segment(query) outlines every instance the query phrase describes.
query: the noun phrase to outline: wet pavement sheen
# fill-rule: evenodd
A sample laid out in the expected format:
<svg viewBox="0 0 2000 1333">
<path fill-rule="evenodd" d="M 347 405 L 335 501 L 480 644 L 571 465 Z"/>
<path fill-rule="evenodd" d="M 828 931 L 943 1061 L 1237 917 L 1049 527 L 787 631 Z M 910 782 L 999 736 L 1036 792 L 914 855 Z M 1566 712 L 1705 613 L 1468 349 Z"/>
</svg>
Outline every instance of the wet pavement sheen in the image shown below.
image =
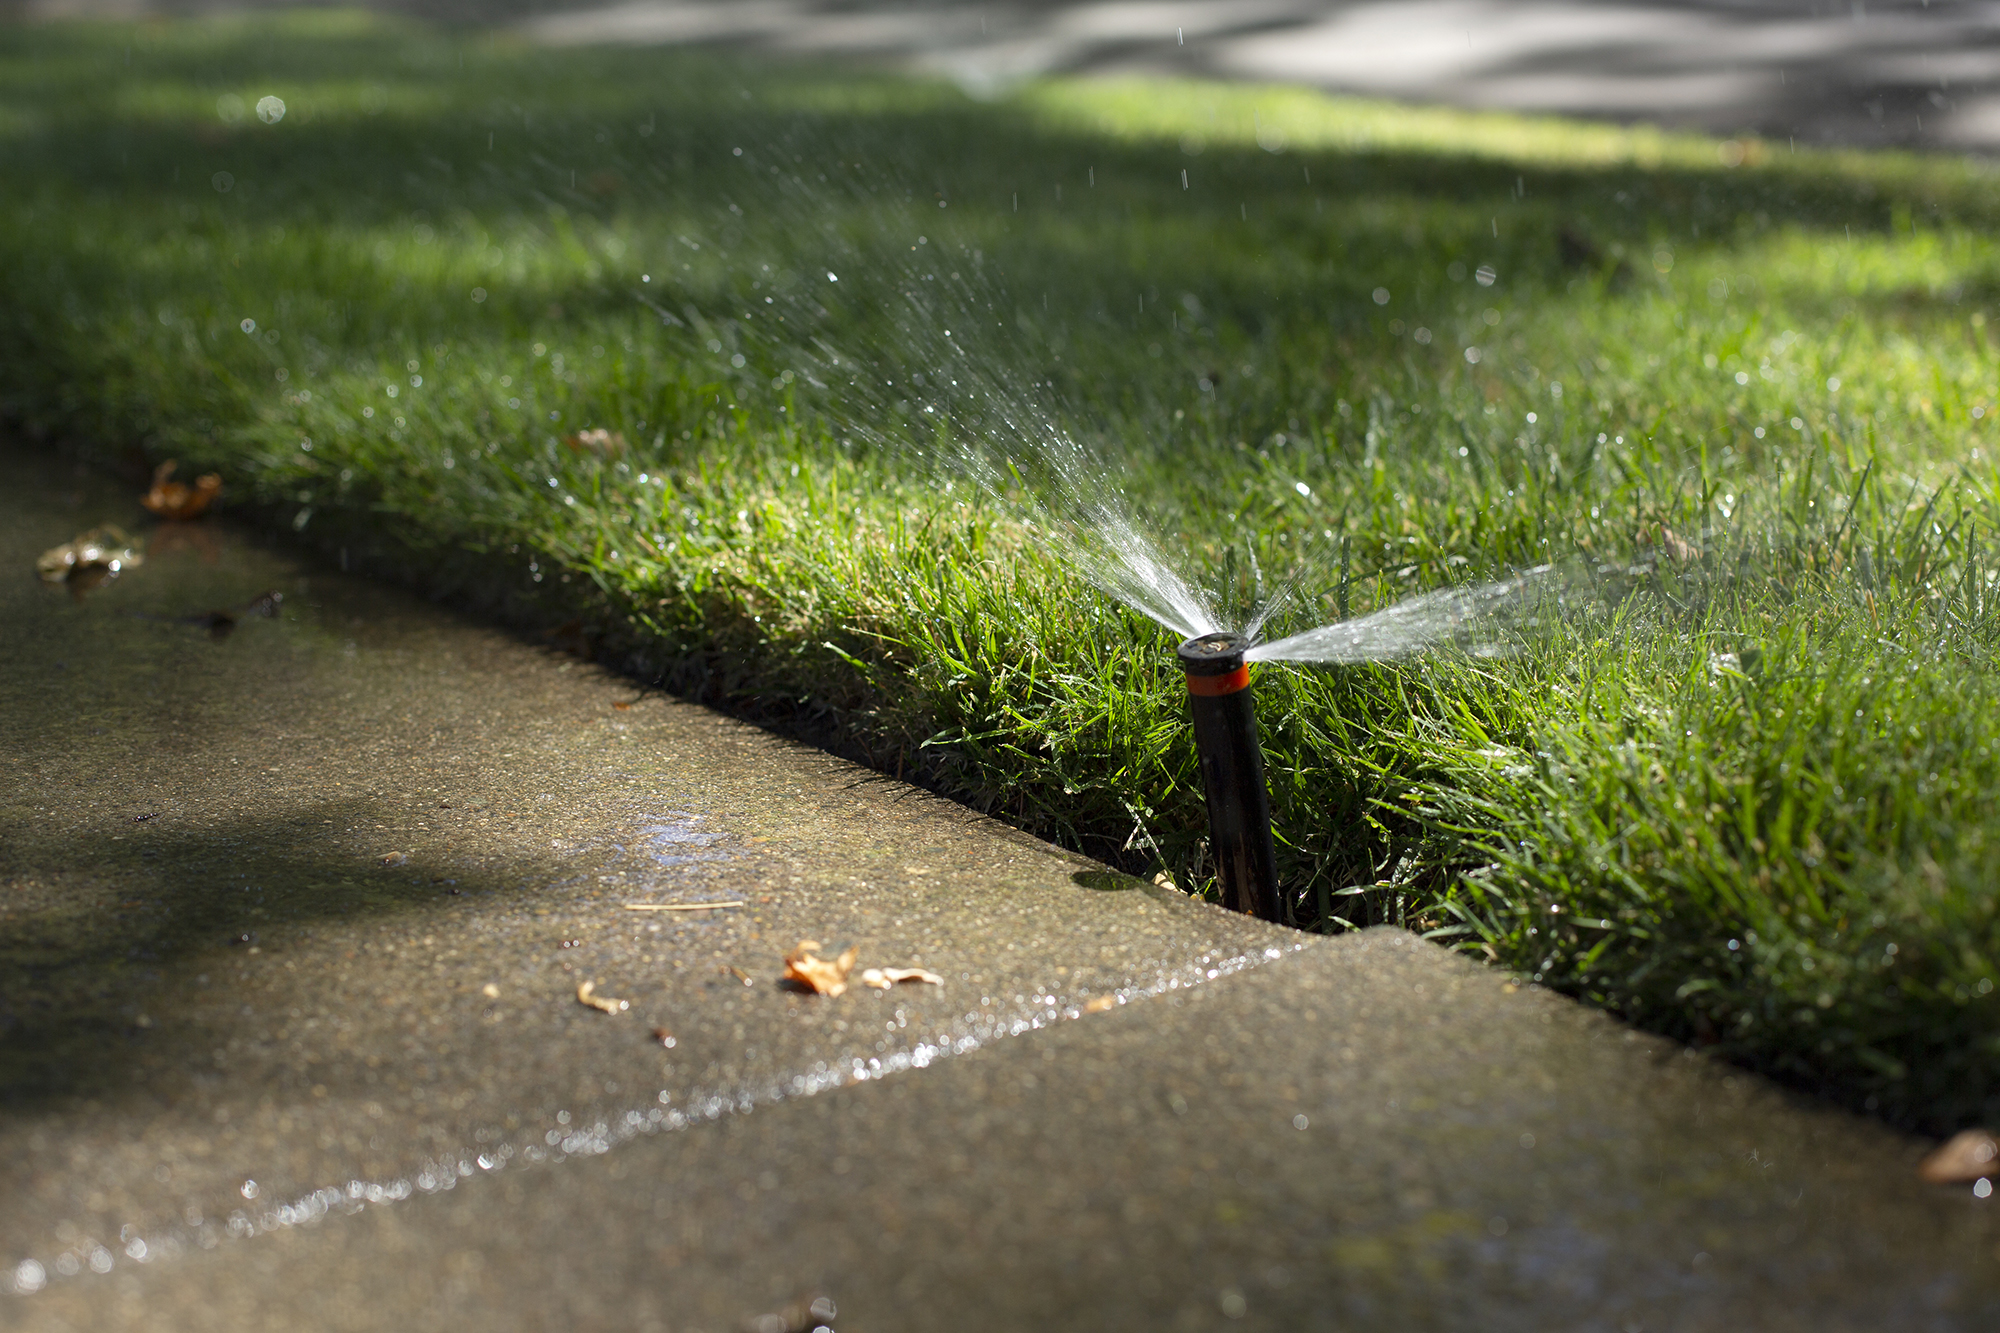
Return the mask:
<svg viewBox="0 0 2000 1333">
<path fill-rule="evenodd" d="M 145 528 L 128 493 L 36 455 L 0 454 L 0 853 L 0 1324 L 10 1328 L 701 1329 L 803 1325 L 814 1296 L 838 1304 L 837 1329 L 1103 1327 L 1978 1329 L 2000 1326 L 2000 1236 L 1989 1201 L 1915 1181 L 1922 1144 L 1808 1103 L 1394 932 L 1310 940 L 1136 884 L 947 803 L 394 592 L 323 570 L 216 523 Z M 779 987 L 782 952 L 804 937 L 861 947 L 861 966 L 926 966 L 946 983 L 816 998 Z M 80 600 L 35 581 L 34 556 L 106 520 L 148 535 L 147 563 Z M 283 607 L 218 639 L 196 616 L 271 592 Z M 742 902 L 703 913 L 632 913 L 628 903 Z M 630 1008 L 605 1014 L 576 1001 L 584 980 Z"/>
<path fill-rule="evenodd" d="M 34 579 L 33 556 L 106 519 L 143 531 L 132 498 L 17 453 L 0 504 L 0 618 L 0 1112 L 0 1256 L 122 1260 L 130 1242 L 199 1248 L 331 1186 L 396 1191 L 467 1164 L 589 1152 L 634 1128 L 855 1079 L 1049 1022 L 1102 995 L 1127 998 L 1297 946 L 1290 936 L 1121 878 L 934 797 L 698 708 L 651 694 L 581 662 L 465 622 L 403 594 L 317 570 L 211 523 L 153 528 L 147 562 L 79 601 Z M 784 951 L 804 938 L 861 946 L 860 966 L 927 966 L 947 983 L 823 999 L 778 989 Z M 224 639 L 180 619 L 282 592 L 278 619 L 245 619 Z M 627 903 L 742 902 L 701 913 L 629 912 Z M 584 980 L 631 1008 L 606 1015 L 576 1001 Z"/>
</svg>

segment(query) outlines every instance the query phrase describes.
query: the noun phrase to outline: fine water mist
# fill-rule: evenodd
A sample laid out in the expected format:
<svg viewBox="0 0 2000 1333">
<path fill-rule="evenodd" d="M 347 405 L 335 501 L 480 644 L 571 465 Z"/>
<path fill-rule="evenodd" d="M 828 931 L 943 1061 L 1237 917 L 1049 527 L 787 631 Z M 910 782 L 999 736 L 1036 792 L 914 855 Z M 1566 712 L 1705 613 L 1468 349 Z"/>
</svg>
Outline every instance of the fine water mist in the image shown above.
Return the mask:
<svg viewBox="0 0 2000 1333">
<path fill-rule="evenodd" d="M 1379 610 L 1264 641 L 1266 627 L 1317 603 L 1329 583 L 1331 541 L 1268 587 L 1252 553 L 1247 596 L 1197 557 L 1217 534 L 1187 531 L 1198 516 L 1174 517 L 1140 501 L 1126 487 L 1134 446 L 1117 441 L 1103 403 L 1069 403 L 1058 381 L 1073 345 L 1066 330 L 1010 284 L 986 249 L 993 230 L 957 225 L 942 197 L 936 213 L 916 207 L 898 174 L 863 167 L 812 185 L 795 168 L 809 153 L 795 144 L 746 151 L 745 165 L 766 194 L 750 215 L 734 200 L 716 235 L 737 234 L 736 252 L 711 240 L 712 252 L 731 262 L 740 312 L 673 305 L 665 287 L 637 294 L 669 324 L 689 330 L 716 356 L 737 347 L 730 364 L 763 375 L 829 426 L 845 446 L 876 449 L 918 464 L 941 496 L 967 489 L 1037 535 L 1043 545 L 1098 590 L 1184 639 L 1221 630 L 1242 632 L 1255 643 L 1251 660 L 1354 664 L 1402 658 L 1448 642 L 1480 651 L 1482 634 L 1521 610 L 1550 572 L 1546 566 L 1488 584 L 1423 593 Z M 743 227 L 752 221 L 822 239 L 821 260 L 811 271 L 781 275 L 743 255 Z M 838 235 L 820 224 L 833 197 L 865 203 L 872 224 Z M 841 309 L 858 303 L 894 317 L 863 338 Z M 703 237 L 681 237 L 691 252 L 702 249 Z"/>
</svg>

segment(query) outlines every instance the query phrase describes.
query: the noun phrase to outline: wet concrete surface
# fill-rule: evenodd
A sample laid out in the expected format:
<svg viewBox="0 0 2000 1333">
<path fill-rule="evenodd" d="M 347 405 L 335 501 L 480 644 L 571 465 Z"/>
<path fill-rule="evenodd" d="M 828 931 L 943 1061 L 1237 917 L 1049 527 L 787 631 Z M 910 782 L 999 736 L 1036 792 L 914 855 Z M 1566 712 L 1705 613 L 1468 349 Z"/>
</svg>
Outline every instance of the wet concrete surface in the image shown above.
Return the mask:
<svg viewBox="0 0 2000 1333">
<path fill-rule="evenodd" d="M 0 747 L 0 1253 L 83 1264 L 131 1245 L 201 1247 L 329 1184 L 395 1192 L 448 1164 L 564 1154 L 563 1141 L 636 1113 L 696 1114 L 900 1067 L 1055 1019 L 1098 997 L 1128 998 L 1297 946 L 1287 935 L 1120 877 L 904 785 L 655 694 L 565 656 L 462 621 L 405 595 L 317 570 L 211 522 L 154 528 L 146 563 L 78 601 L 34 579 L 36 554 L 108 519 L 142 530 L 132 496 L 15 453 L 0 514 Z M 927 966 L 947 983 L 850 994 L 837 1005 L 777 988 L 783 952 L 804 938 L 861 946 L 860 966 Z M 275 592 L 285 596 L 278 619 L 246 619 L 224 639 L 185 618 Z M 630 912 L 628 903 L 742 902 L 701 913 Z M 606 1015 L 576 1001 L 584 980 L 631 1008 Z"/>
<path fill-rule="evenodd" d="M 1501 979 L 1395 932 L 1374 932 L 957 1057 L 930 1069 L 653 1135 L 586 1160 L 468 1180 L 454 1190 L 43 1293 L 22 1307 L 36 1329 L 189 1328 L 775 1329 L 812 1326 L 796 1312 L 831 1300 L 841 1329 L 1252 1328 L 1703 1330 L 1974 1330 L 2000 1317 L 1991 1212 L 1964 1190 L 1936 1193 L 1914 1182 L 1910 1148 L 1851 1118 L 1801 1109 L 1760 1086 L 1537 992 L 1505 992 Z"/>
<path fill-rule="evenodd" d="M 36 455 L 0 457 L 0 864 L 0 1326 L 29 1329 L 210 1328 L 775 1329 L 837 1317 L 837 1329 L 1100 1327 L 1983 1329 L 2000 1323 L 2000 1235 L 1989 1200 L 1915 1181 L 1922 1144 L 1808 1103 L 1392 931 L 1313 941 L 1111 875 L 964 810 L 427 605 L 322 569 L 214 523 L 147 529 L 147 562 L 80 600 L 35 582 L 34 556 L 107 519 L 142 529 L 128 493 Z M 861 946 L 861 965 L 928 966 L 946 983 L 816 998 L 780 988 L 781 953 L 803 937 Z M 282 613 L 217 636 L 197 616 L 282 591 Z M 743 902 L 701 914 L 628 912 L 628 903 Z M 576 1002 L 582 980 L 631 1006 L 609 1015 Z"/>
</svg>

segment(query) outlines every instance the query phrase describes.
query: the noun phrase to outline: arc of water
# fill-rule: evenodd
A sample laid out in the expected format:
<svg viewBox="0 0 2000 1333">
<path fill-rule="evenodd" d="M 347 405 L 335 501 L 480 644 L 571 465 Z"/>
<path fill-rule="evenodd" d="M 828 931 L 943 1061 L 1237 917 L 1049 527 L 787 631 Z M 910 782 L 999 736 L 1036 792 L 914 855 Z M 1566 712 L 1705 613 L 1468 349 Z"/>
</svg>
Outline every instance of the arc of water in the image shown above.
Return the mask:
<svg viewBox="0 0 2000 1333">
<path fill-rule="evenodd" d="M 1252 648 L 1247 655 L 1251 661 L 1358 663 L 1401 659 L 1455 637 L 1475 624 L 1487 622 L 1511 609 L 1529 606 L 1555 568 L 1544 564 L 1502 580 L 1469 587 L 1444 589 L 1420 595 L 1359 617 L 1320 626 Z"/>
</svg>

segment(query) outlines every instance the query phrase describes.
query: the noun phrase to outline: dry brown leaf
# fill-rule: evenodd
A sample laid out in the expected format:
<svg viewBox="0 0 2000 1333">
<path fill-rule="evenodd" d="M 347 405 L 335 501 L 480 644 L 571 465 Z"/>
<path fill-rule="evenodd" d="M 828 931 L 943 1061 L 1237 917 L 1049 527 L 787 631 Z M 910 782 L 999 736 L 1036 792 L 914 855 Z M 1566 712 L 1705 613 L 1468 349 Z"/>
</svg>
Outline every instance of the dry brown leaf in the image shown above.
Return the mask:
<svg viewBox="0 0 2000 1333">
<path fill-rule="evenodd" d="M 221 488 L 221 477 L 213 473 L 200 476 L 192 486 L 170 479 L 177 465 L 175 460 L 167 460 L 156 468 L 149 491 L 141 499 L 141 503 L 152 512 L 167 519 L 184 520 L 195 518 L 205 511 Z"/>
<path fill-rule="evenodd" d="M 876 989 L 889 989 L 898 984 L 912 982 L 942 986 L 945 982 L 941 976 L 920 968 L 869 968 L 861 974 L 862 983 Z"/>
<path fill-rule="evenodd" d="M 785 981 L 820 994 L 838 997 L 847 987 L 847 978 L 858 956 L 858 946 L 851 946 L 834 960 L 824 960 L 816 956 L 816 951 L 823 947 L 818 941 L 804 940 L 785 956 Z"/>
<path fill-rule="evenodd" d="M 82 582 L 93 576 L 99 583 L 125 569 L 143 563 L 143 558 L 123 531 L 113 525 L 105 525 L 83 534 L 72 541 L 44 552 L 37 559 L 38 574 L 48 583 Z"/>
<path fill-rule="evenodd" d="M 1084 1013 L 1094 1013 L 1106 1011 L 1114 1007 L 1119 1003 L 1115 995 L 1107 994 L 1095 997 L 1086 1002 L 1082 1007 Z"/>
<path fill-rule="evenodd" d="M 1642 524 L 1636 535 L 1639 546 L 1654 548 L 1672 562 L 1683 563 L 1700 558 L 1699 549 L 1668 527 L 1661 525 L 1656 535 L 1650 524 Z"/>
<path fill-rule="evenodd" d="M 1959 1133 L 1924 1159 L 1919 1168 L 1920 1177 L 1930 1183 L 1963 1183 L 2000 1175 L 2000 1144 L 1988 1130 L 1970 1129 Z"/>
<path fill-rule="evenodd" d="M 564 442 L 572 451 L 580 454 L 588 452 L 606 458 L 615 458 L 623 454 L 627 446 L 623 434 L 600 428 L 593 428 L 580 431 L 565 438 Z"/>
<path fill-rule="evenodd" d="M 595 981 L 585 981 L 579 985 L 576 996 L 580 1003 L 603 1012 L 615 1014 L 629 1009 L 629 1001 L 594 995 Z"/>
</svg>

